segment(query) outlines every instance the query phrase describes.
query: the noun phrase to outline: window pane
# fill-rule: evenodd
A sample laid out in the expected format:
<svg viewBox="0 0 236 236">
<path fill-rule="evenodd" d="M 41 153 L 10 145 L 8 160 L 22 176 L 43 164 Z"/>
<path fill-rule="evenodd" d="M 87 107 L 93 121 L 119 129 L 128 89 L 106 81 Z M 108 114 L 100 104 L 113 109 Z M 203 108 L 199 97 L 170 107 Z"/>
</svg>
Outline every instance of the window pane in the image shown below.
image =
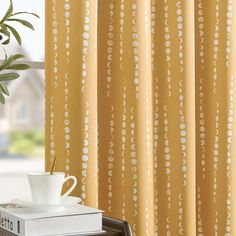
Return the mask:
<svg viewBox="0 0 236 236">
<path fill-rule="evenodd" d="M 29 196 L 30 192 L 27 177 L 27 173 L 31 172 L 44 170 L 44 71 L 31 69 L 27 71 L 21 72 L 21 78 L 6 84 L 9 90 L 11 95 L 7 100 L 4 106 L 0 104 L 0 187 L 1 191 L 0 198 L 0 202 L 8 202 L 15 198 L 23 196 Z M 22 15 L 21 18 L 29 21 L 34 25 L 35 31 L 29 29 L 24 27 L 18 23 L 10 24 L 15 27 L 22 37 L 22 46 L 20 48 L 14 38 L 10 44 L 4 47 L 8 55 L 12 54 L 21 53 L 27 57 L 23 60 L 40 61 L 44 62 L 44 0 L 39 0 L 35 1 L 29 0 L 13 0 L 14 8 L 14 12 L 23 11 L 33 12 L 39 15 L 41 19 L 27 15 Z M 9 0 L 1 1 L 0 14 L 1 19 L 9 5 Z M 4 58 L 3 46 L 0 43 L 0 59 Z"/>
<path fill-rule="evenodd" d="M 44 70 L 29 70 L 22 73 L 22 77 L 19 79 L 8 83 L 7 86 L 11 95 L 6 101 L 6 105 L 0 105 L 0 189 L 2 189 L 0 196 L 0 201 L 10 201 L 11 199 L 26 195 L 29 195 L 29 189 L 26 174 L 30 172 L 40 171 L 44 170 Z"/>
<path fill-rule="evenodd" d="M 40 19 L 29 15 L 25 15 L 17 16 L 29 21 L 34 25 L 35 31 L 33 31 L 25 27 L 18 23 L 8 23 L 15 27 L 20 34 L 22 38 L 22 47 L 19 47 L 14 38 L 11 43 L 5 47 L 8 53 L 15 53 L 20 52 L 26 55 L 26 60 L 39 61 L 43 61 L 44 59 L 44 17 L 45 19 L 44 12 L 44 0 L 13 0 L 14 8 L 14 12 L 22 11 L 26 11 L 35 13 L 39 15 Z M 10 2 L 9 0 L 1 1 L 0 15 L 1 20 L 8 7 Z M 3 58 L 3 50 L 0 50 L 0 58 Z"/>
</svg>

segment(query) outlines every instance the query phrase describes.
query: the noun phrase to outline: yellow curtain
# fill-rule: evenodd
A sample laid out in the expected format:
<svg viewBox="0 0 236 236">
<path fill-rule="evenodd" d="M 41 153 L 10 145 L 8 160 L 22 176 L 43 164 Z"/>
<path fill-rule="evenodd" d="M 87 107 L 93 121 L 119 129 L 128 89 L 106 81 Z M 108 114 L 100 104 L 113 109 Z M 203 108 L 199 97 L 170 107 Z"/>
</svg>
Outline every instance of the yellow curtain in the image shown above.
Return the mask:
<svg viewBox="0 0 236 236">
<path fill-rule="evenodd" d="M 196 10 L 195 15 L 196 61 L 195 65 L 196 71 L 196 152 L 197 156 L 196 163 L 197 168 L 196 201 L 196 209 L 197 235 L 236 235 L 236 212 L 235 207 L 236 192 L 235 159 L 236 151 L 234 143 L 236 135 L 235 114 L 235 96 L 236 86 L 235 82 L 236 71 L 234 63 L 236 62 L 236 20 L 235 16 L 236 6 L 236 2 L 232 0 L 222 1 L 217 0 L 213 1 L 207 1 L 199 0 L 195 2 Z"/>
<path fill-rule="evenodd" d="M 128 220 L 135 236 L 168 235 L 202 236 L 221 235 L 236 235 L 235 199 L 236 195 L 235 152 L 235 142 L 236 127 L 234 123 L 235 95 L 235 65 L 236 19 L 234 14 L 236 6 L 233 0 L 222 1 L 216 0 L 86 0 L 46 0 L 46 170 L 50 169 L 52 158 L 57 157 L 56 170 L 78 177 L 78 185 L 73 194 L 82 197 L 82 203 L 103 209 L 106 215 Z"/>
</svg>

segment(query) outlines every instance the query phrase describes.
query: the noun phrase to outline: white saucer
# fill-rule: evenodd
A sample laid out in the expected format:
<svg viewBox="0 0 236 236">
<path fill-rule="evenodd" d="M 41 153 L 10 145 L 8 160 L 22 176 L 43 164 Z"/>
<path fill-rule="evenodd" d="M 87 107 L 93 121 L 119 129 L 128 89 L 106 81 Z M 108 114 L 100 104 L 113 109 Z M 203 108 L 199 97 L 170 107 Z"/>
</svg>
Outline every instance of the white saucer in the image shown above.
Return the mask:
<svg viewBox="0 0 236 236">
<path fill-rule="evenodd" d="M 79 203 L 81 200 L 80 198 L 71 196 L 65 197 L 67 198 L 62 199 L 60 203 L 55 205 L 41 205 L 35 204 L 33 203 L 31 198 L 30 197 L 26 197 L 19 199 L 14 199 L 11 203 L 15 204 L 18 206 L 27 208 L 38 211 L 56 211 L 65 209 L 65 208 Z"/>
</svg>

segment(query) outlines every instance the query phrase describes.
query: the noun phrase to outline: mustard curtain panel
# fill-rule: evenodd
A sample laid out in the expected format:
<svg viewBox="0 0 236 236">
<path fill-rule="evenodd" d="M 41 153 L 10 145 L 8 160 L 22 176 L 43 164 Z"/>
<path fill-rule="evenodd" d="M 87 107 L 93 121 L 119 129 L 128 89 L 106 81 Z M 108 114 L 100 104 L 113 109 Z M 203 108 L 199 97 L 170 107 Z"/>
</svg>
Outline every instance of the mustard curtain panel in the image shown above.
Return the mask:
<svg viewBox="0 0 236 236">
<path fill-rule="evenodd" d="M 216 0 L 90 0 L 46 0 L 46 170 L 50 169 L 53 158 L 57 157 L 56 170 L 78 177 L 78 185 L 73 194 L 82 197 L 82 203 L 103 209 L 106 215 L 128 220 L 135 236 L 174 236 L 178 235 L 191 236 L 236 235 L 236 197 L 235 146 L 235 111 L 236 72 L 235 65 L 236 19 L 234 14 L 236 6 L 233 0 L 222 1 Z"/>
<path fill-rule="evenodd" d="M 235 161 L 236 153 L 235 139 L 236 135 L 235 114 L 236 102 L 235 98 L 236 86 L 235 75 L 236 77 L 236 20 L 235 16 L 236 10 L 236 2 L 232 0 L 222 1 L 217 0 L 213 1 L 209 1 L 197 0 L 195 4 L 196 52 L 196 146 L 196 173 L 197 177 L 196 192 L 196 205 L 197 235 L 222 235 L 229 236 L 236 235 L 236 177 L 235 173 L 236 163 Z"/>
</svg>

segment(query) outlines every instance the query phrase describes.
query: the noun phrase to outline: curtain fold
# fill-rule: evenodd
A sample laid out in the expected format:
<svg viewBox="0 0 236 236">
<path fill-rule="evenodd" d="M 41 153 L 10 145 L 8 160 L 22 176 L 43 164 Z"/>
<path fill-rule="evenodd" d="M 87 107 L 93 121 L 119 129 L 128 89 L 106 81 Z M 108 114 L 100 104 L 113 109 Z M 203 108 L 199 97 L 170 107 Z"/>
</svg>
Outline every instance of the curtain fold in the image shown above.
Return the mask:
<svg viewBox="0 0 236 236">
<path fill-rule="evenodd" d="M 218 0 L 212 2 L 199 0 L 195 2 L 196 14 L 195 28 L 196 30 L 196 121 L 197 179 L 196 193 L 197 203 L 197 231 L 198 235 L 236 235 L 235 222 L 235 211 L 233 198 L 235 200 L 235 176 L 234 172 L 235 164 L 235 148 L 233 145 L 235 138 L 235 126 L 234 122 L 235 112 L 235 60 L 235 12 L 235 2 L 231 0 L 222 2 Z"/>
<path fill-rule="evenodd" d="M 231 0 L 224 1 L 186 0 L 52 0 L 46 2 L 46 170 L 50 169 L 52 158 L 57 157 L 56 170 L 78 177 L 78 185 L 73 194 L 82 197 L 82 203 L 105 210 L 105 214 L 127 220 L 131 225 L 134 235 L 140 236 L 165 235 L 236 235 L 235 222 L 235 177 L 235 148 L 234 141 L 236 132 L 234 123 L 235 95 L 235 37 L 235 3 Z"/>
<path fill-rule="evenodd" d="M 153 106 L 154 114 L 154 160 L 156 160 L 155 177 L 156 206 L 157 231 L 159 235 L 195 235 L 195 229 L 195 171 L 195 120 L 194 77 L 194 1 L 153 1 L 154 6 L 153 13 L 155 20 L 153 20 L 153 37 L 152 41 L 153 45 L 153 96 L 154 102 Z"/>
</svg>

